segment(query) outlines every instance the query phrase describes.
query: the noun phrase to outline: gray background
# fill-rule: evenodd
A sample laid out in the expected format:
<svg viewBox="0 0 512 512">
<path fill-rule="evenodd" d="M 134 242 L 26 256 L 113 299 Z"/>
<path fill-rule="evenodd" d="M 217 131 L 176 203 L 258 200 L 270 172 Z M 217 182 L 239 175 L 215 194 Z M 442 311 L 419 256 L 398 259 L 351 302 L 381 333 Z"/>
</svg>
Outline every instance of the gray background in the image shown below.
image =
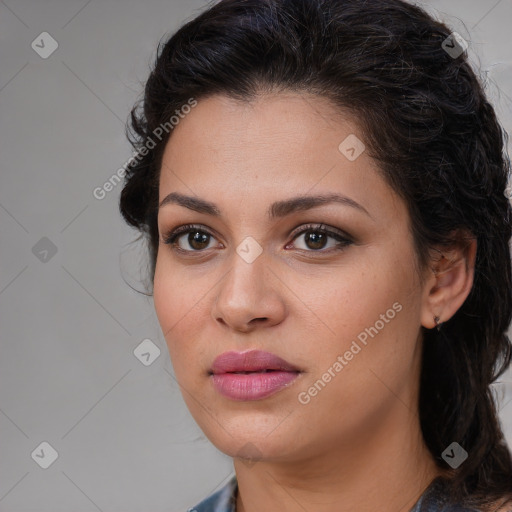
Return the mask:
<svg viewBox="0 0 512 512">
<path fill-rule="evenodd" d="M 141 291 L 145 257 L 141 243 L 131 244 L 138 234 L 125 225 L 118 212 L 119 185 L 100 201 L 91 192 L 111 177 L 132 155 L 124 136 L 124 124 L 130 108 L 140 94 L 154 56 L 157 42 L 205 7 L 205 1 L 163 0 L 7 0 L 0 2 L 0 110 L 1 185 L 0 190 L 0 308 L 2 325 L 0 371 L 0 512 L 119 511 L 180 511 L 192 506 L 224 483 L 232 473 L 232 461 L 209 443 L 189 415 L 175 381 L 168 353 L 150 299 L 134 291 L 129 285 Z M 435 0 L 421 5 L 469 40 L 469 54 L 507 131 L 512 132 L 512 45 L 510 35 L 512 0 Z M 510 371 L 495 388 L 500 392 L 501 418 L 508 442 L 512 446 L 512 379 Z M 147 367 L 133 353 L 143 339 L 149 339 L 162 351 Z M 48 51 L 51 42 L 38 36 L 46 30 L 58 43 L 57 50 L 44 59 L 30 46 L 33 40 Z M 37 463 L 50 455 L 38 446 L 45 440 L 58 452 L 58 458 L 45 470 Z"/>
</svg>

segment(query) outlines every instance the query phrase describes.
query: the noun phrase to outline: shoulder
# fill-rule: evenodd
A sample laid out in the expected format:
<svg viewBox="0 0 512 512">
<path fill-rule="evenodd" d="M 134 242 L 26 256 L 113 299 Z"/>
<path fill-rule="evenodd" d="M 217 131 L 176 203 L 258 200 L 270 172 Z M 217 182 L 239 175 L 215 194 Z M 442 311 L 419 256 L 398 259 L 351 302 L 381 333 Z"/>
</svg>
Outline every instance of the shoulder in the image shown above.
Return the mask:
<svg viewBox="0 0 512 512">
<path fill-rule="evenodd" d="M 223 487 L 212 494 L 193 507 L 189 508 L 186 512 L 235 512 L 236 497 L 237 489 L 237 482 L 235 474 Z"/>
<path fill-rule="evenodd" d="M 410 511 L 411 512 L 484 512 L 484 511 L 466 507 L 452 501 L 445 481 L 441 479 L 434 479 Z"/>
<path fill-rule="evenodd" d="M 478 508 L 474 508 L 453 502 L 450 498 L 450 495 L 446 486 L 446 482 L 436 479 L 431 484 L 417 502 L 410 512 L 512 512 L 512 500 L 502 500 L 486 507 Z"/>
</svg>

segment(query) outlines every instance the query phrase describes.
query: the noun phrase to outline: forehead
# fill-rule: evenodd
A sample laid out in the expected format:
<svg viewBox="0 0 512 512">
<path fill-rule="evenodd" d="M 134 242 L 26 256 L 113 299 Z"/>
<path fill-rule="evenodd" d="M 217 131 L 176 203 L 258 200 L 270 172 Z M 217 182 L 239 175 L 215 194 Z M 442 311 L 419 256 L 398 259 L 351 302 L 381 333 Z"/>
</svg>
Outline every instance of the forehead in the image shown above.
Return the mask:
<svg viewBox="0 0 512 512">
<path fill-rule="evenodd" d="M 208 175 L 218 174 L 224 170 L 235 171 L 238 177 L 245 172 L 251 175 L 263 175 L 263 171 L 271 171 L 276 178 L 293 164 L 297 178 L 305 167 L 317 166 L 320 173 L 327 156 L 331 165 L 343 164 L 338 147 L 340 142 L 351 134 L 360 133 L 355 122 L 340 114 L 326 98 L 296 93 L 275 93 L 258 96 L 250 101 L 241 101 L 222 95 L 215 95 L 199 100 L 195 108 L 182 118 L 171 134 L 163 155 L 162 178 L 172 178 L 172 173 L 163 171 L 185 166 L 190 177 L 203 169 L 206 162 L 210 165 Z M 270 161 L 274 162 L 269 170 L 266 164 Z M 362 164 L 361 160 L 351 166 L 356 167 Z"/>
<path fill-rule="evenodd" d="M 277 93 L 258 96 L 249 102 L 244 102 L 221 95 L 215 95 L 198 101 L 197 106 L 184 116 L 172 132 L 164 152 L 160 177 L 159 203 L 172 191 L 211 199 L 228 197 L 232 200 L 256 202 L 266 209 L 272 198 L 276 200 L 313 193 L 317 194 L 340 193 L 362 204 L 371 203 L 377 208 L 383 208 L 385 203 L 394 202 L 393 192 L 381 176 L 377 166 L 364 149 L 363 137 L 356 120 L 338 109 L 326 98 L 300 93 Z M 360 153 L 354 160 L 347 157 L 345 140 Z"/>
</svg>

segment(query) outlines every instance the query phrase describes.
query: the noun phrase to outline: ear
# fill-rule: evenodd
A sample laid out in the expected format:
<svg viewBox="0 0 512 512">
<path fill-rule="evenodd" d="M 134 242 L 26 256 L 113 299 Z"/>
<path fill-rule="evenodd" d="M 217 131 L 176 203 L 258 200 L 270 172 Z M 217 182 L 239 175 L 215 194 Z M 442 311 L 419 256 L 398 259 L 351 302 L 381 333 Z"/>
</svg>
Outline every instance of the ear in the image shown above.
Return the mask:
<svg viewBox="0 0 512 512">
<path fill-rule="evenodd" d="M 431 264 L 424 281 L 423 300 L 421 315 L 421 325 L 430 329 L 436 327 L 435 317 L 439 317 L 439 323 L 443 323 L 450 319 L 463 304 L 470 292 L 473 284 L 477 245 L 476 239 L 471 235 L 465 232 L 456 236 L 457 241 L 451 247 L 437 247 L 432 251 Z"/>
</svg>

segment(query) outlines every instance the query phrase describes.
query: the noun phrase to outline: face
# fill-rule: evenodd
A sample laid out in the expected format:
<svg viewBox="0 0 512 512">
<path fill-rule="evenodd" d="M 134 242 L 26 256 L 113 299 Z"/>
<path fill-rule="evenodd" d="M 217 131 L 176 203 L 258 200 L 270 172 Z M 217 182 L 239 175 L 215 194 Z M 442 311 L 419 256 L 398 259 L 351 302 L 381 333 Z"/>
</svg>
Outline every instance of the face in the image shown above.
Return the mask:
<svg viewBox="0 0 512 512">
<path fill-rule="evenodd" d="M 404 410 L 404 402 L 414 409 L 420 360 L 420 330 L 423 292 L 417 270 L 407 207 L 379 174 L 377 166 L 355 139 L 364 140 L 355 120 L 340 114 L 325 98 L 289 92 L 262 96 L 248 104 L 218 95 L 202 100 L 175 128 L 164 152 L 159 189 L 159 202 L 173 193 L 210 203 L 206 205 L 170 198 L 159 208 L 158 223 L 160 238 L 154 281 L 154 304 L 184 399 L 196 422 L 218 449 L 231 456 L 257 454 L 260 459 L 291 461 L 356 443 L 384 423 L 390 424 L 392 411 Z M 329 196 L 337 194 L 339 201 L 289 201 L 298 197 Z M 192 224 L 188 231 L 175 233 L 178 228 Z M 288 362 L 288 366 L 278 365 L 276 357 Z M 250 353 L 255 350 L 271 353 L 265 355 Z"/>
</svg>

